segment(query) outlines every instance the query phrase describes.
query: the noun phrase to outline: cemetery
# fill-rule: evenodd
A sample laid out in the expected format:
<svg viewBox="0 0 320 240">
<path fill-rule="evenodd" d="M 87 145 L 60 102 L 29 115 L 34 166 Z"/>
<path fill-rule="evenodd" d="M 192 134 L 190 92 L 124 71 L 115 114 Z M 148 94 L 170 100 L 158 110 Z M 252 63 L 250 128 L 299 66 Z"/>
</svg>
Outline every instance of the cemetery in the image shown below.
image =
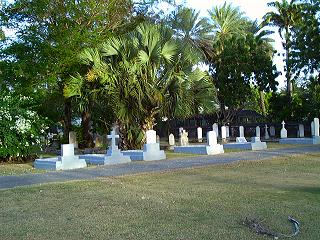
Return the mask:
<svg viewBox="0 0 320 240">
<path fill-rule="evenodd" d="M 319 186 L 320 160 L 320 5 L 318 1 L 304 0 L 251 1 L 139 0 L 106 1 L 102 0 L 57 1 L 49 0 L 0 0 L 0 239 L 162 239 L 166 240 L 241 239 L 319 239 L 320 190 Z"/>
</svg>

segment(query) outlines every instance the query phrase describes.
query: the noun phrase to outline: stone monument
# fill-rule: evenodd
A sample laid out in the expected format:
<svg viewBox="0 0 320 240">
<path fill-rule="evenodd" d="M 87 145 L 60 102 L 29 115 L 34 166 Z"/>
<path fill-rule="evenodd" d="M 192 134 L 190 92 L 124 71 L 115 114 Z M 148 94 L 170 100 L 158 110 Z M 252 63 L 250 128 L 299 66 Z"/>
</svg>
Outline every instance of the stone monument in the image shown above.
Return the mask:
<svg viewBox="0 0 320 240">
<path fill-rule="evenodd" d="M 62 145 L 61 146 L 61 156 L 53 158 L 40 159 L 36 159 L 34 163 L 34 167 L 37 169 L 54 170 L 66 170 L 82 168 L 86 167 L 87 165 L 85 160 L 79 158 L 79 156 L 75 156 L 74 153 L 74 145 L 72 144 L 64 144 Z"/>
<path fill-rule="evenodd" d="M 81 155 L 80 158 L 85 159 L 88 164 L 101 165 L 110 165 L 126 163 L 131 162 L 131 161 L 130 157 L 126 156 L 123 155 L 118 147 L 116 143 L 116 139 L 120 139 L 118 134 L 116 134 L 116 127 L 113 127 L 113 129 L 110 134 L 111 135 L 107 135 L 107 139 L 111 139 L 111 143 L 108 149 L 106 154 L 91 154 Z"/>
<path fill-rule="evenodd" d="M 265 128 L 265 138 L 266 140 L 270 139 L 270 137 L 268 131 L 268 127 L 266 123 Z"/>
<path fill-rule="evenodd" d="M 304 138 L 305 137 L 304 132 L 304 125 L 303 124 L 299 124 L 299 136 L 300 138 Z"/>
<path fill-rule="evenodd" d="M 78 148 L 78 145 L 76 132 L 72 131 L 70 131 L 69 134 L 69 144 L 73 144 L 74 146 L 74 148 Z"/>
<path fill-rule="evenodd" d="M 282 124 L 282 128 L 280 133 L 280 137 L 281 139 L 286 138 L 287 138 L 287 130 L 285 128 L 285 123 L 283 120 Z"/>
<path fill-rule="evenodd" d="M 239 128 L 239 137 L 236 138 L 236 142 L 239 143 L 246 143 L 247 141 L 245 137 L 244 136 L 244 128 L 245 127 L 241 126 Z"/>
<path fill-rule="evenodd" d="M 202 137 L 203 133 L 202 135 L 202 129 L 203 128 L 199 127 L 197 129 L 197 135 L 198 141 L 199 143 L 203 141 L 203 135 Z"/>
<path fill-rule="evenodd" d="M 173 149 L 175 145 L 175 138 L 173 134 L 170 134 L 169 137 L 169 149 L 172 150 L 173 150 Z"/>
<path fill-rule="evenodd" d="M 258 125 L 256 128 L 256 137 L 259 137 L 260 139 L 260 127 Z"/>
</svg>

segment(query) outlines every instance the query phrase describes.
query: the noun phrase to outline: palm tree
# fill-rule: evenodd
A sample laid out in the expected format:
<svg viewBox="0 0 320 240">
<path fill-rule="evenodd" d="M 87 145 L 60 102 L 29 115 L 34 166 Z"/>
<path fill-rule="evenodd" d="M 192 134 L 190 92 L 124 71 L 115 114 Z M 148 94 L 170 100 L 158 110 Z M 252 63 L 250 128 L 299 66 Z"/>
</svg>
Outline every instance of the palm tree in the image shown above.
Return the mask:
<svg viewBox="0 0 320 240">
<path fill-rule="evenodd" d="M 119 37 L 115 37 L 111 38 L 104 43 L 100 49 L 87 49 L 82 52 L 81 57 L 84 64 L 88 65 L 90 69 L 85 76 L 88 82 L 98 82 L 101 86 L 99 89 L 100 93 L 108 96 L 109 102 L 108 104 L 112 107 L 124 141 L 124 148 L 135 148 L 141 145 L 145 131 L 153 128 L 159 116 L 171 116 L 183 112 L 187 114 L 193 111 L 193 105 L 189 104 L 192 101 L 185 101 L 187 95 L 186 93 L 190 88 L 190 82 L 194 80 L 191 73 L 200 77 L 198 83 L 207 76 L 196 74 L 192 70 L 194 63 L 191 64 L 192 56 L 188 56 L 189 52 L 182 49 L 177 40 L 172 39 L 172 32 L 165 26 L 146 23 L 142 23 L 132 32 Z"/>
<path fill-rule="evenodd" d="M 299 13 L 299 9 L 300 5 L 295 3 L 297 0 L 286 1 L 288 0 L 282 0 L 282 2 L 276 1 L 268 3 L 268 6 L 275 8 L 275 11 L 267 13 L 264 17 L 264 23 L 279 28 L 278 32 L 280 36 L 283 40 L 283 46 L 286 52 L 286 57 L 285 62 L 286 66 L 285 71 L 286 71 L 287 91 L 288 96 L 291 102 L 292 94 L 292 74 L 291 51 L 291 34 L 293 26 L 300 20 Z M 284 36 L 283 34 L 284 31 Z"/>
</svg>

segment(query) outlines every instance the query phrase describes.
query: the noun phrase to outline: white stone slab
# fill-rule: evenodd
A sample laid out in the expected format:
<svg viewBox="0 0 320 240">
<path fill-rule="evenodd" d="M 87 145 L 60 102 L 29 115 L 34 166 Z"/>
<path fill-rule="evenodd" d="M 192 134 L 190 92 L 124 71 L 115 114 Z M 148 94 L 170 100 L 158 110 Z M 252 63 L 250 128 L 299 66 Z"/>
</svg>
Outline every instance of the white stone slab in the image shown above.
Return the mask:
<svg viewBox="0 0 320 240">
<path fill-rule="evenodd" d="M 173 134 L 170 134 L 169 137 L 169 144 L 170 146 L 174 146 L 175 144 L 175 138 Z"/>
<path fill-rule="evenodd" d="M 283 120 L 282 124 L 282 128 L 280 134 L 280 138 L 285 139 L 283 138 L 287 138 L 287 130 L 285 128 L 285 123 Z"/>
<path fill-rule="evenodd" d="M 221 129 L 221 136 L 223 140 L 226 140 L 227 136 L 227 130 L 226 126 L 222 126 Z"/>
<path fill-rule="evenodd" d="M 230 127 L 228 126 L 226 126 L 226 137 L 229 138 L 230 136 Z"/>
<path fill-rule="evenodd" d="M 315 134 L 314 121 L 312 121 L 311 124 L 311 136 L 314 136 Z"/>
<path fill-rule="evenodd" d="M 70 156 L 74 156 L 74 144 L 62 144 L 61 149 L 61 156 L 66 157 Z"/>
<path fill-rule="evenodd" d="M 146 133 L 146 143 L 149 144 L 158 143 L 156 142 L 157 138 L 156 131 L 152 130 L 147 130 Z"/>
<path fill-rule="evenodd" d="M 245 127 L 241 126 L 239 128 L 239 136 L 240 138 L 244 138 L 244 128 Z"/>
<path fill-rule="evenodd" d="M 219 128 L 218 123 L 214 123 L 212 127 L 213 127 L 213 131 L 215 131 L 217 139 L 219 136 Z"/>
<path fill-rule="evenodd" d="M 245 137 L 237 137 L 236 139 L 236 143 L 247 143 L 247 141 Z"/>
<path fill-rule="evenodd" d="M 260 139 L 260 127 L 258 125 L 256 128 L 256 137 L 259 137 Z"/>
<path fill-rule="evenodd" d="M 265 138 L 266 140 L 270 139 L 270 137 L 268 131 L 268 127 L 269 126 L 265 125 Z"/>
<path fill-rule="evenodd" d="M 305 137 L 304 134 L 304 125 L 303 124 L 299 124 L 299 136 L 300 138 L 304 138 Z"/>
<path fill-rule="evenodd" d="M 207 134 L 207 143 L 210 147 L 211 146 L 217 145 L 217 136 L 215 131 L 209 131 Z"/>
<path fill-rule="evenodd" d="M 314 118 L 314 135 L 315 137 L 319 137 L 319 118 Z"/>
<path fill-rule="evenodd" d="M 197 129 L 197 134 L 198 142 L 202 142 L 203 138 L 203 134 L 202 129 L 203 128 L 199 127 Z"/>
</svg>

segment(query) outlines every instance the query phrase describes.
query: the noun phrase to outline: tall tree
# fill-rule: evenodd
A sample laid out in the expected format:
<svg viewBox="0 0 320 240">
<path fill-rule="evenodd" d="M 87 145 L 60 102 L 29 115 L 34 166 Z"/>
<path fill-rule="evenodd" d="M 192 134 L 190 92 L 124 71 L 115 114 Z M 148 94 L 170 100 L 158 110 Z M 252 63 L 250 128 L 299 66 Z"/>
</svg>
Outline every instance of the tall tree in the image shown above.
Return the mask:
<svg viewBox="0 0 320 240">
<path fill-rule="evenodd" d="M 268 3 L 268 6 L 275 8 L 275 10 L 267 13 L 264 17 L 264 22 L 272 26 L 279 28 L 279 34 L 283 41 L 283 46 L 286 52 L 285 61 L 285 67 L 287 87 L 287 93 L 290 101 L 291 101 L 293 88 L 292 87 L 292 56 L 291 52 L 292 46 L 292 29 L 297 23 L 300 19 L 300 5 L 296 3 L 296 0 L 282 0 L 282 2 L 276 1 Z"/>
<path fill-rule="evenodd" d="M 15 2 L 3 8 L 1 12 L 1 24 L 16 31 L 16 37 L 9 42 L 7 46 L 1 53 L 14 74 L 7 78 L 6 84 L 18 91 L 29 92 L 29 94 L 43 92 L 55 91 L 59 92 L 61 97 L 63 89 L 64 83 L 72 75 L 79 71 L 80 66 L 77 60 L 77 54 L 85 47 L 91 47 L 111 36 L 116 31 L 122 28 L 124 22 L 130 22 L 133 4 L 130 0 L 113 1 L 95 0 L 82 0 L 78 1 L 66 0 L 16 0 Z M 71 99 L 65 98 L 64 103 L 64 114 L 62 114 L 66 137 L 71 128 Z"/>
</svg>

